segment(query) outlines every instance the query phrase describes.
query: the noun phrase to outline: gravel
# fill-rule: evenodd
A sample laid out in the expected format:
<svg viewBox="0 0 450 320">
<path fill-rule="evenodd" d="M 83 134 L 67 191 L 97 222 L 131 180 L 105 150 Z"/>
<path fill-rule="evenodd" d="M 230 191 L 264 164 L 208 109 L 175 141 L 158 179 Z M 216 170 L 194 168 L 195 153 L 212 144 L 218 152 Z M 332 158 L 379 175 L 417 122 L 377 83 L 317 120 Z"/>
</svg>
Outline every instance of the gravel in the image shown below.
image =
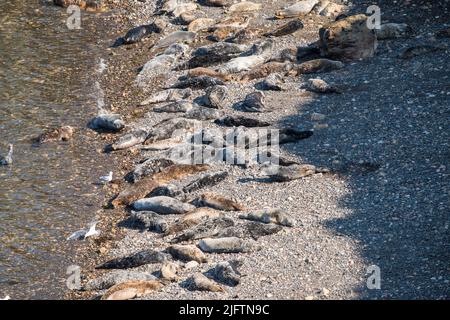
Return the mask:
<svg viewBox="0 0 450 320">
<path fill-rule="evenodd" d="M 290 159 L 332 169 L 332 174 L 318 174 L 298 180 L 280 183 L 268 183 L 261 177 L 261 168 L 214 165 L 212 170 L 226 170 L 229 177 L 207 190 L 234 199 L 251 210 L 279 208 L 296 222 L 295 227 L 258 239 L 261 250 L 246 253 L 208 254 L 209 262 L 183 269 L 178 273 L 182 281 L 165 285 L 162 290 L 142 299 L 447 299 L 450 291 L 449 177 L 449 143 L 450 71 L 449 38 L 435 39 L 433 33 L 448 26 L 449 1 L 398 1 L 398 5 L 381 1 L 353 1 L 352 12 L 364 13 L 368 6 L 376 3 L 381 6 L 383 22 L 407 22 L 416 33 L 410 38 L 380 41 L 376 56 L 370 59 L 346 64 L 343 69 L 325 73 L 286 78 L 283 91 L 265 91 L 265 101 L 271 112 L 250 115 L 261 120 L 273 122 L 275 127 L 293 126 L 303 130 L 315 130 L 311 138 L 281 146 L 281 154 Z M 124 115 L 132 126 L 152 126 L 171 115 L 148 113 L 148 107 L 135 107 L 158 88 L 174 83 L 183 72 L 172 72 L 157 80 L 144 92 L 135 85 L 136 71 L 154 55 L 149 43 L 160 39 L 151 39 L 145 42 L 109 50 L 108 67 L 103 83 L 110 109 Z M 145 249 L 165 250 L 169 243 L 154 232 L 142 232 L 122 223 L 127 213 L 123 209 L 103 210 L 102 232 L 108 236 L 87 244 L 89 250 L 83 255 L 85 259 L 84 274 L 88 279 L 102 274 L 89 267 L 96 263 Z M 234 287 L 224 286 L 226 293 L 187 290 L 186 280 L 196 272 L 207 272 L 217 263 L 234 259 L 242 261 L 240 284 Z M 304 18 L 305 28 L 293 34 L 275 39 L 274 55 L 285 48 L 306 45 L 318 40 L 318 28 L 330 18 L 310 15 Z M 122 1 L 121 7 L 127 8 L 126 22 L 116 23 L 117 37 L 130 28 L 151 20 L 154 2 Z M 232 107 L 253 91 L 260 79 L 247 83 L 227 83 L 228 93 L 224 110 L 227 115 L 248 115 Z M 258 26 L 271 27 L 286 22 L 269 20 L 276 10 L 293 1 L 253 1 L 265 4 L 257 20 Z M 405 60 L 398 59 L 398 55 L 407 47 L 424 43 L 444 45 L 447 49 Z M 116 153 L 124 161 L 120 171 L 124 176 L 139 160 L 158 153 L 132 149 Z M 308 79 L 319 78 L 339 88 L 342 94 L 316 94 L 302 88 Z M 381 289 L 367 289 L 367 272 L 371 265 L 380 267 Z M 224 14 L 221 8 L 201 7 L 207 17 L 216 18 Z M 140 266 L 137 271 L 158 272 L 159 265 Z M 90 298 L 94 294 L 71 292 L 69 298 Z M 181 29 L 181 25 L 169 25 L 165 34 Z M 238 218 L 239 212 L 223 212 L 226 217 Z M 199 190 L 191 195 L 193 199 L 206 190 Z M 116 136 L 110 134 L 105 140 L 114 140 Z"/>
</svg>

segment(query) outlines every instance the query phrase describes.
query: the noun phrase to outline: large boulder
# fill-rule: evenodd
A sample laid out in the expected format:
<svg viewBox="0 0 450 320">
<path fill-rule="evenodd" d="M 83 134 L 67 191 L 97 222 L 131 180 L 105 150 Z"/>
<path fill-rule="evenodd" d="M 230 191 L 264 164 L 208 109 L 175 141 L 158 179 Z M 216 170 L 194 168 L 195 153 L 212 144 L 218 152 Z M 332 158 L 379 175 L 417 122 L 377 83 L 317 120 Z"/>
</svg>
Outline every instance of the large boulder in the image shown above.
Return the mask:
<svg viewBox="0 0 450 320">
<path fill-rule="evenodd" d="M 320 47 L 321 55 L 334 59 L 347 61 L 352 60 L 365 59 L 371 57 L 375 54 L 377 44 L 377 40 L 375 30 L 367 28 L 367 16 L 361 14 L 359 15 L 354 15 L 338 21 L 330 23 L 321 28 L 319 32 L 320 38 Z"/>
</svg>

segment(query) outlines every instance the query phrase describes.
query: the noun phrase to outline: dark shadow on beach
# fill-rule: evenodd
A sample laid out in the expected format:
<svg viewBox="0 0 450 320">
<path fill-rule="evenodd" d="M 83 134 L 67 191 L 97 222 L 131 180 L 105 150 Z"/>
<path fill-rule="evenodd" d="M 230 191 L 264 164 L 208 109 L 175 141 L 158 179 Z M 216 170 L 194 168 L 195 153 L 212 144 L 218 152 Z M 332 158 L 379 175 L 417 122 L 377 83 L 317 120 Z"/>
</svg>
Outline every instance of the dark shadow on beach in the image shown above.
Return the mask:
<svg viewBox="0 0 450 320">
<path fill-rule="evenodd" d="M 367 266 L 376 265 L 381 269 L 381 290 L 368 290 L 364 280 L 356 290 L 359 299 L 424 299 L 449 298 L 450 250 L 449 184 L 450 132 L 448 119 L 450 112 L 450 51 L 440 51 L 406 60 L 398 59 L 398 53 L 409 46 L 420 44 L 424 40 L 413 37 L 408 39 L 402 39 L 380 42 L 377 56 L 369 60 L 346 64 L 344 69 L 329 73 L 304 76 L 303 81 L 312 78 L 320 78 L 332 84 L 340 85 L 347 89 L 341 94 L 315 95 L 311 102 L 305 103 L 299 100 L 297 115 L 283 119 L 279 126 L 293 125 L 301 129 L 310 129 L 316 124 L 322 124 L 322 129 L 316 129 L 312 137 L 301 142 L 282 146 L 284 150 L 296 155 L 305 163 L 331 168 L 340 173 L 339 178 L 345 180 L 351 191 L 349 195 L 340 199 L 340 206 L 352 211 L 347 217 L 327 221 L 325 225 L 335 233 L 355 240 L 360 246 L 360 254 Z M 442 28 L 442 23 L 434 22 L 427 26 L 420 25 L 419 12 L 414 12 L 406 19 L 402 14 L 402 20 L 421 32 L 433 32 Z M 395 17 L 395 9 L 384 1 L 378 1 L 388 17 Z M 312 121 L 311 116 L 314 112 L 326 115 L 323 121 Z M 450 42 L 448 38 L 439 41 L 449 47 Z"/>
</svg>

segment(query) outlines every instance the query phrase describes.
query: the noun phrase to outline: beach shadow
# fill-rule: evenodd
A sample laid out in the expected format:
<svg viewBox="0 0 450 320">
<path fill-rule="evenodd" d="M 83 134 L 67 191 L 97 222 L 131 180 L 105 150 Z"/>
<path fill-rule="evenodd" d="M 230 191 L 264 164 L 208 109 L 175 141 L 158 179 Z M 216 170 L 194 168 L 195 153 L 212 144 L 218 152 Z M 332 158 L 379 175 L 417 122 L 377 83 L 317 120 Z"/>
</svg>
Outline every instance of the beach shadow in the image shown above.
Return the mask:
<svg viewBox="0 0 450 320">
<path fill-rule="evenodd" d="M 445 68 L 440 67 L 450 65 L 450 56 L 442 52 L 416 57 L 407 62 L 397 59 L 398 52 L 408 44 L 415 44 L 415 39 L 389 41 L 392 51 L 385 51 L 370 60 L 345 65 L 344 69 L 328 73 L 304 76 L 304 80 L 318 77 L 332 84 L 341 84 L 348 88 L 340 95 L 319 95 L 312 100 L 298 103 L 299 113 L 280 120 L 279 128 L 294 122 L 309 127 L 319 124 L 327 125 L 315 130 L 314 136 L 299 143 L 302 148 L 294 148 L 295 144 L 283 145 L 283 149 L 300 158 L 302 162 L 332 168 L 338 173 L 337 178 L 344 179 L 350 190 L 349 194 L 339 199 L 338 206 L 352 213 L 345 216 L 323 222 L 324 226 L 337 235 L 347 237 L 358 244 L 359 252 L 367 269 L 373 265 L 380 267 L 381 277 L 381 289 L 368 289 L 366 285 L 368 274 L 354 290 L 360 299 L 449 299 L 449 265 L 450 257 L 449 206 L 448 193 L 450 189 L 449 176 L 449 153 L 450 130 L 445 116 L 450 113 L 450 95 L 438 95 L 444 88 Z M 322 121 L 312 121 L 311 116 L 314 112 L 326 115 Z"/>
</svg>

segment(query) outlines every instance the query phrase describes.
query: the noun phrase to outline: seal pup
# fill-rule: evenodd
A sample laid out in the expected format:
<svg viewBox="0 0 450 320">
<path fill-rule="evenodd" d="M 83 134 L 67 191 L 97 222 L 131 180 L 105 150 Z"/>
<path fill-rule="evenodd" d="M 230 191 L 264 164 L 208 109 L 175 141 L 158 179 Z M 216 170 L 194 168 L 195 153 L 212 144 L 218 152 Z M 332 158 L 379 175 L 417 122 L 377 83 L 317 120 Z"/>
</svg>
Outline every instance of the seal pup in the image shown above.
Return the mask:
<svg viewBox="0 0 450 320">
<path fill-rule="evenodd" d="M 208 219 L 189 229 L 184 232 L 171 240 L 171 243 L 176 243 L 213 237 L 217 235 L 220 231 L 222 229 L 236 225 L 233 220 L 233 219 L 225 217 L 218 217 L 216 218 Z"/>
<path fill-rule="evenodd" d="M 38 144 L 41 144 L 49 142 L 62 141 L 66 141 L 70 140 L 73 136 L 74 132 L 74 128 L 70 126 L 63 126 L 63 127 L 52 129 L 43 133 L 36 139 Z"/>
<path fill-rule="evenodd" d="M 89 280 L 82 288 L 84 291 L 103 290 L 108 289 L 113 286 L 118 284 L 132 280 L 156 280 L 156 277 L 148 273 L 130 270 L 114 270 L 97 278 Z"/>
<path fill-rule="evenodd" d="M 319 73 L 328 72 L 341 69 L 345 66 L 342 62 L 326 59 L 317 59 L 313 60 L 310 60 L 294 66 L 292 70 L 288 74 L 297 75 L 313 73 Z"/>
<path fill-rule="evenodd" d="M 12 159 L 13 153 L 13 144 L 9 144 L 8 147 L 8 152 L 6 156 L 0 156 L 0 165 L 4 166 L 11 165 L 13 162 L 13 157 Z"/>
<path fill-rule="evenodd" d="M 219 125 L 230 127 L 238 127 L 242 126 L 250 128 L 255 127 L 266 127 L 271 125 L 271 123 L 255 119 L 242 116 L 226 116 L 224 117 L 216 120 L 213 122 Z"/>
<path fill-rule="evenodd" d="M 205 171 L 209 169 L 209 165 L 198 165 L 179 164 L 170 166 L 155 174 L 144 178 L 128 187 L 117 195 L 117 197 L 110 203 L 115 207 L 122 205 L 129 205 L 138 200 L 141 199 L 158 187 L 173 180 L 181 179 L 189 175 Z"/>
<path fill-rule="evenodd" d="M 267 224 L 272 223 L 277 224 L 282 226 L 291 227 L 295 226 L 295 222 L 287 216 L 284 212 L 279 209 L 263 209 L 255 212 L 243 214 L 239 215 L 239 218 L 244 219 L 261 222 Z"/>
<path fill-rule="evenodd" d="M 153 231 L 160 233 L 165 233 L 168 228 L 168 224 L 166 220 L 160 215 L 152 211 L 141 211 L 137 212 L 132 210 L 129 218 L 131 221 L 141 223 L 145 229 Z"/>
<path fill-rule="evenodd" d="M 94 130 L 103 130 L 108 131 L 117 132 L 121 130 L 125 127 L 125 123 L 122 118 L 123 117 L 119 114 L 113 113 L 104 113 L 100 114 L 94 118 L 88 123 L 88 127 L 89 127 Z"/>
<path fill-rule="evenodd" d="M 299 30 L 303 29 L 304 26 L 300 19 L 295 19 L 287 23 L 276 28 L 275 29 L 263 34 L 264 36 L 269 37 L 279 37 L 288 35 L 294 33 Z"/>
<path fill-rule="evenodd" d="M 172 85 L 170 88 L 176 88 L 181 89 L 190 88 L 196 90 L 200 89 L 204 89 L 211 86 L 222 85 L 225 83 L 221 80 L 213 77 L 205 76 L 197 76 L 199 77 L 187 78 L 189 79 L 179 81 Z"/>
<path fill-rule="evenodd" d="M 169 259 L 169 255 L 150 249 L 145 249 L 147 250 L 142 250 L 128 256 L 124 257 L 115 258 L 95 267 L 97 269 L 127 269 L 136 267 L 147 264 L 163 263 L 165 261 Z"/>
<path fill-rule="evenodd" d="M 183 100 L 191 96 L 192 95 L 192 91 L 189 87 L 185 89 L 180 89 L 182 90 L 174 89 L 170 89 L 158 92 L 152 95 L 148 98 L 141 102 L 140 105 L 143 106 L 151 104 L 155 104 L 163 102 L 175 102 L 179 100 Z"/>
<path fill-rule="evenodd" d="M 264 93 L 260 91 L 256 91 L 247 95 L 244 100 L 240 105 L 240 107 L 242 111 L 249 112 L 265 112 L 265 97 Z"/>
<path fill-rule="evenodd" d="M 283 19 L 297 17 L 306 15 L 311 12 L 314 7 L 319 1 L 320 0 L 303 0 L 281 10 L 276 11 L 275 16 L 275 17 L 279 19 Z"/>
<path fill-rule="evenodd" d="M 192 210 L 196 207 L 187 203 L 184 203 L 179 200 L 170 197 L 162 196 L 157 196 L 159 197 L 146 198 L 138 200 L 133 203 L 133 208 L 138 211 L 152 211 L 158 214 L 165 214 L 163 215 L 172 214 L 183 214 Z"/>
<path fill-rule="evenodd" d="M 193 200 L 193 203 L 198 207 L 209 207 L 217 210 L 228 211 L 241 211 L 245 208 L 240 204 L 232 200 L 219 195 L 214 193 L 204 193 L 199 197 Z"/>
<path fill-rule="evenodd" d="M 196 272 L 193 276 L 192 276 L 188 279 L 190 291 L 191 290 L 205 291 L 216 292 L 220 292 L 224 293 L 225 291 L 221 286 L 201 273 Z"/>
<path fill-rule="evenodd" d="M 175 245 L 168 246 L 167 251 L 174 259 L 178 259 L 184 261 L 195 261 L 199 263 L 203 263 L 208 261 L 208 260 L 205 254 L 195 246 L 193 245 L 179 245 L 175 244 Z"/>
<path fill-rule="evenodd" d="M 241 272 L 237 269 L 243 265 L 243 262 L 239 260 L 231 260 L 217 263 L 214 268 L 209 271 L 217 282 L 233 287 L 238 285 L 242 276 Z"/>
<path fill-rule="evenodd" d="M 241 239 L 236 237 L 226 237 L 224 238 L 208 238 L 200 240 L 198 246 L 203 252 L 212 253 L 244 253 L 253 251 L 257 248 L 254 241 L 246 240 Z"/>
<path fill-rule="evenodd" d="M 284 182 L 299 179 L 313 175 L 319 173 L 329 173 L 329 169 L 316 167 L 317 166 L 306 164 L 295 164 L 288 166 L 281 166 L 277 168 L 272 172 L 273 168 L 269 167 L 264 169 L 266 173 L 271 179 L 271 181 L 278 182 Z"/>
<path fill-rule="evenodd" d="M 102 296 L 101 300 L 127 300 L 146 295 L 159 290 L 164 286 L 160 281 L 154 280 L 130 280 L 113 286 L 107 290 L 105 294 Z"/>
<path fill-rule="evenodd" d="M 329 84 L 323 80 L 321 79 L 309 79 L 304 86 L 306 88 L 311 91 L 318 93 L 342 93 L 339 89 L 334 86 Z"/>
</svg>

